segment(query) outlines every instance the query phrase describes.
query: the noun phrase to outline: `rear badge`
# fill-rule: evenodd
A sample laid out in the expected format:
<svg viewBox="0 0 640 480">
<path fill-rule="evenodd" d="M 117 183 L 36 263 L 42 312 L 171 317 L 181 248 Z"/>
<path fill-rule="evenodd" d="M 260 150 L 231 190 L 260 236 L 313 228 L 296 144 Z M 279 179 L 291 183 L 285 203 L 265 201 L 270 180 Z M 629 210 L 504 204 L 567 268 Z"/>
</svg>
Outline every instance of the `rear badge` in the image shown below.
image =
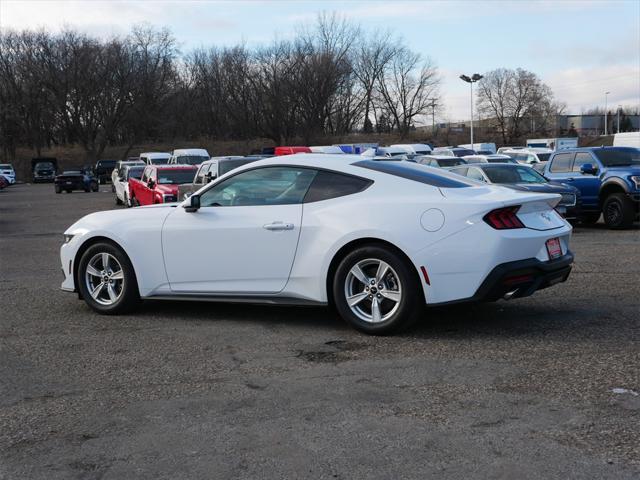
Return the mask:
<svg viewBox="0 0 640 480">
<path fill-rule="evenodd" d="M 546 246 L 550 261 L 551 260 L 560 257 L 562 253 L 560 242 L 558 238 L 553 238 L 546 241 Z"/>
</svg>

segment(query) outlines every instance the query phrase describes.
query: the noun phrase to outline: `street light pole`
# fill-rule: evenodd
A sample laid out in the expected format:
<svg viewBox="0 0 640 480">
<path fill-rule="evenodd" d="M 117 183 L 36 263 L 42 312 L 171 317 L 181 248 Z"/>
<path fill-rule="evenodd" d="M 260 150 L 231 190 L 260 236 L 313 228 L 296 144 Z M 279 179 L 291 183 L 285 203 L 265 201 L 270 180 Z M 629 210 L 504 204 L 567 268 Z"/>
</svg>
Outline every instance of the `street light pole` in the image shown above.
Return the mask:
<svg viewBox="0 0 640 480">
<path fill-rule="evenodd" d="M 473 122 L 473 84 L 483 78 L 483 76 L 476 73 L 470 77 L 466 75 L 460 75 L 460 79 L 470 84 L 471 100 L 470 102 L 471 106 L 471 122 L 470 133 L 471 149 L 475 148 L 474 147 Z"/>
<path fill-rule="evenodd" d="M 607 97 L 610 92 L 608 91 L 606 92 L 605 93 L 605 103 L 604 122 L 604 134 L 606 137 L 608 133 L 607 126 Z"/>
</svg>

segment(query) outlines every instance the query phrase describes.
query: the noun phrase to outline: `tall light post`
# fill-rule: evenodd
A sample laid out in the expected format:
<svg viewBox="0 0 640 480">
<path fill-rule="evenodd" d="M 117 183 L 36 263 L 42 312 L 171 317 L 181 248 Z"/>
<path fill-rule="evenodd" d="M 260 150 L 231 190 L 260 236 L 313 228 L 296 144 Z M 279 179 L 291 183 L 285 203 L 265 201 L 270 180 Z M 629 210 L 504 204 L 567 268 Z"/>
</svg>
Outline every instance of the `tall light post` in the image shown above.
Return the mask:
<svg viewBox="0 0 640 480">
<path fill-rule="evenodd" d="M 608 90 L 606 93 L 605 91 L 605 103 L 604 122 L 604 134 L 606 137 L 608 133 L 607 130 L 607 98 L 610 93 Z"/>
<path fill-rule="evenodd" d="M 482 75 L 475 73 L 470 77 L 466 75 L 460 75 L 460 79 L 470 84 L 471 90 L 471 126 L 470 130 L 471 150 L 474 146 L 473 125 L 473 83 L 474 83 L 482 79 L 483 77 Z"/>
</svg>

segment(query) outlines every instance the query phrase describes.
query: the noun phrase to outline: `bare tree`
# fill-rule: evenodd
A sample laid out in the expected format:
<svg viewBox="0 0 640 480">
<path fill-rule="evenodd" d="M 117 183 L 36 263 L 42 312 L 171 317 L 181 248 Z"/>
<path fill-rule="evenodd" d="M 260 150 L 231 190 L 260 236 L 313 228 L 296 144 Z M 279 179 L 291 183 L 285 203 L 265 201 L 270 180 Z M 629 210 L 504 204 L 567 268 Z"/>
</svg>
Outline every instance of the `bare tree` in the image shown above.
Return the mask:
<svg viewBox="0 0 640 480">
<path fill-rule="evenodd" d="M 534 73 L 521 69 L 512 70 L 508 69 L 497 69 L 485 74 L 483 79 L 478 83 L 478 94 L 477 107 L 480 113 L 486 118 L 493 118 L 504 143 L 510 143 L 519 137 L 523 132 L 523 124 L 533 118 L 538 118 L 540 127 L 547 125 L 560 106 L 554 103 L 552 90 L 540 80 Z"/>
<path fill-rule="evenodd" d="M 413 126 L 417 117 L 428 113 L 432 99 L 438 97 L 438 89 L 440 82 L 435 65 L 428 58 L 421 62 L 421 56 L 405 47 L 397 49 L 389 65 L 383 75 L 378 79 L 377 88 L 380 100 L 385 110 L 392 120 L 392 126 L 405 136 Z"/>
</svg>

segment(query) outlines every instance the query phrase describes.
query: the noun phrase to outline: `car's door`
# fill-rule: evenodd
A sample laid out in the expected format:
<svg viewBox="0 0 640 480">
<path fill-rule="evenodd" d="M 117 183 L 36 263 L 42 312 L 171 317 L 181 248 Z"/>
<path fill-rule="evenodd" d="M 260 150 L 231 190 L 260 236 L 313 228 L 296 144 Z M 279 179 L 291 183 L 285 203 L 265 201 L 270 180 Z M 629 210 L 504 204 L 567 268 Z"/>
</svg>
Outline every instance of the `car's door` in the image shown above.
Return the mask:
<svg viewBox="0 0 640 480">
<path fill-rule="evenodd" d="M 601 181 L 599 177 L 602 169 L 598 162 L 591 153 L 592 152 L 577 152 L 572 167 L 572 180 L 566 182 L 576 187 L 580 190 L 581 195 L 582 207 L 588 209 L 599 209 L 599 192 Z M 598 168 L 598 172 L 595 174 L 581 173 L 581 166 L 585 164 L 590 164 L 594 167 Z"/>
<path fill-rule="evenodd" d="M 163 226 L 162 238 L 165 266 L 171 289 L 176 292 L 259 294 L 280 292 L 286 285 L 295 256 L 302 220 L 302 201 L 317 171 L 301 167 L 269 166 L 244 171 L 225 179 L 202 193 L 200 210 L 190 213 L 183 208 L 176 208 L 168 217 Z"/>
<path fill-rule="evenodd" d="M 148 185 L 150 180 L 153 180 L 155 171 L 155 168 L 150 166 L 145 169 L 145 173 L 142 178 L 138 194 L 137 195 L 138 200 L 141 205 L 148 205 L 152 203 L 153 197 L 153 192 Z"/>
<path fill-rule="evenodd" d="M 545 177 L 550 180 L 568 183 L 568 184 L 572 184 L 575 176 L 572 170 L 573 161 L 575 154 L 574 152 L 566 152 L 553 155 L 549 163 L 549 168 L 546 170 Z"/>
</svg>

